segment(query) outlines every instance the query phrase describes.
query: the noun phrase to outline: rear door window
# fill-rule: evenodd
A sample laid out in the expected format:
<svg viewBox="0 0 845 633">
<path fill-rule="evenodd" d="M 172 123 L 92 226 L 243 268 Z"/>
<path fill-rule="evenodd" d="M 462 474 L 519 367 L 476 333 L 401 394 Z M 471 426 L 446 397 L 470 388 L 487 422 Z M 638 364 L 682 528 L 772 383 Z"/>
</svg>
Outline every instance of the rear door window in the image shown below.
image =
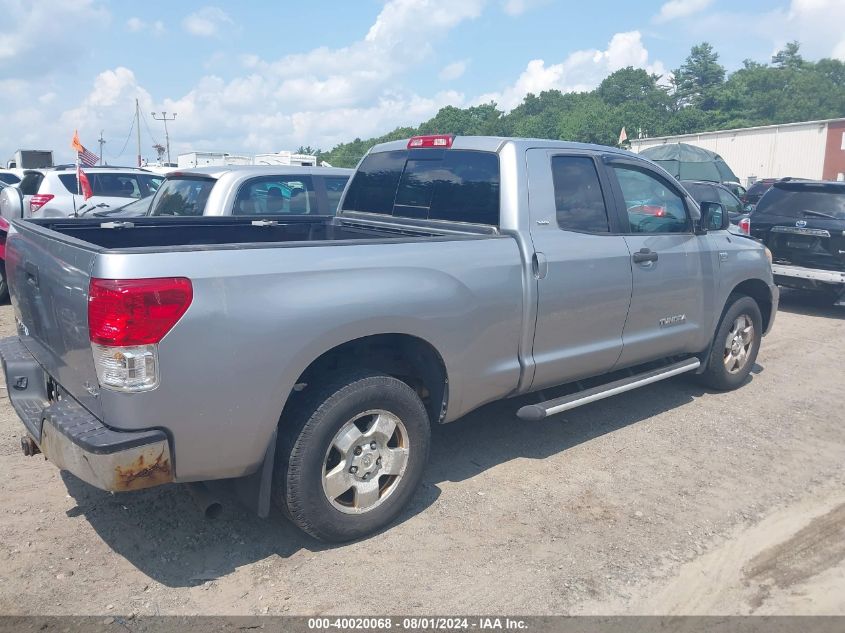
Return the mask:
<svg viewBox="0 0 845 633">
<path fill-rule="evenodd" d="M 398 217 L 442 220 L 499 225 L 499 159 L 495 153 L 464 150 L 438 150 L 424 149 L 411 151 L 404 150 L 371 154 L 365 158 L 355 175 L 344 203 L 344 210 L 389 214 Z"/>
<path fill-rule="evenodd" d="M 266 215 L 289 214 L 306 214 L 317 213 L 315 194 L 311 176 L 298 175 L 272 176 L 255 178 L 248 181 L 239 189 L 233 210 L 233 215 Z"/>
<path fill-rule="evenodd" d="M 208 178 L 176 178 L 164 180 L 151 203 L 150 216 L 202 216 L 209 195 L 216 181 Z"/>
<path fill-rule="evenodd" d="M 724 189 L 716 187 L 719 197 L 717 201 L 721 203 L 726 212 L 730 214 L 742 214 L 745 212 L 742 204 L 737 197 Z"/>
<path fill-rule="evenodd" d="M 566 230 L 604 233 L 609 232 L 609 227 L 607 211 L 595 165 L 591 158 L 571 156 L 554 156 L 551 161 L 557 221 L 559 228 Z"/>
<path fill-rule="evenodd" d="M 131 173 L 97 173 L 92 170 L 85 172 L 91 185 L 93 196 L 116 197 L 138 199 L 154 194 L 163 179 L 162 177 Z M 79 192 L 76 171 L 58 175 L 67 192 L 75 194 Z"/>
</svg>

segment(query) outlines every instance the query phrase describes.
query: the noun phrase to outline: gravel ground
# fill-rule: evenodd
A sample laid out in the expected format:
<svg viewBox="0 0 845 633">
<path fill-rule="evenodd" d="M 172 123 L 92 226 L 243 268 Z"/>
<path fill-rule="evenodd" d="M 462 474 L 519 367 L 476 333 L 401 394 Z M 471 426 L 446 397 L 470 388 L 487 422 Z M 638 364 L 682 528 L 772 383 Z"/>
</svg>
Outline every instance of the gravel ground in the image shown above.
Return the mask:
<svg viewBox="0 0 845 633">
<path fill-rule="evenodd" d="M 302 535 L 277 515 L 263 522 L 236 505 L 228 505 L 218 521 L 205 521 L 180 485 L 116 495 L 95 490 L 39 458 L 24 458 L 18 446 L 22 429 L 2 389 L 0 403 L 0 614 L 347 614 L 478 613 L 527 614 L 600 613 L 845 613 L 845 424 L 842 359 L 845 355 L 845 310 L 828 307 L 807 296 L 785 293 L 773 334 L 766 338 L 749 383 L 733 394 L 710 393 L 681 377 L 532 424 L 519 421 L 514 414 L 522 400 L 491 405 L 456 423 L 436 429 L 425 484 L 397 525 L 367 540 L 343 546 L 323 546 Z M 0 334 L 13 333 L 11 308 L 0 306 Z"/>
</svg>

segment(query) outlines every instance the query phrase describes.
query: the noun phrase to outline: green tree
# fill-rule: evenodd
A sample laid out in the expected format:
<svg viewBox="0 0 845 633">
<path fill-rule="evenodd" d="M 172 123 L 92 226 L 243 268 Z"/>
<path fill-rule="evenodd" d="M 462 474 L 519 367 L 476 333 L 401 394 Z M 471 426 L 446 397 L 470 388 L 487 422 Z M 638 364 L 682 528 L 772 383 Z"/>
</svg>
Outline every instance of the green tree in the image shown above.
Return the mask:
<svg viewBox="0 0 845 633">
<path fill-rule="evenodd" d="M 723 66 L 718 63 L 718 55 L 709 43 L 705 42 L 693 46 L 689 55 L 681 66 L 673 72 L 673 83 L 678 106 L 693 106 L 706 111 L 714 109 L 717 101 L 717 94 L 725 79 L 726 72 Z"/>
</svg>

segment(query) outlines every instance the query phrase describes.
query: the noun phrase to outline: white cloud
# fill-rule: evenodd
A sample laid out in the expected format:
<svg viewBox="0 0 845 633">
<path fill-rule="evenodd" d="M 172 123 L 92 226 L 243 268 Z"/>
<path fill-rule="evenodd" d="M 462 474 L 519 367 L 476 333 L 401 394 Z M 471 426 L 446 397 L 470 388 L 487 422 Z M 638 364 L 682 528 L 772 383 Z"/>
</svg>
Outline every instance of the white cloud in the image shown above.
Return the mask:
<svg viewBox="0 0 845 633">
<path fill-rule="evenodd" d="M 64 139 L 68 131 L 78 127 L 82 141 L 90 145 L 103 128 L 107 139 L 106 154 L 114 159 L 127 138 L 136 96 L 140 101 L 142 116 L 153 110 L 179 113 L 176 122 L 170 126 L 172 152 L 177 153 L 193 149 L 221 149 L 234 152 L 259 152 L 293 148 L 303 144 L 329 149 L 340 142 L 382 134 L 400 125 L 416 124 L 434 115 L 442 106 L 467 104 L 463 93 L 448 91 L 422 96 L 401 87 L 401 79 L 412 69 L 433 56 L 434 47 L 458 25 L 479 15 L 485 0 L 469 0 L 457 4 L 450 0 L 393 0 L 388 2 L 362 38 L 338 49 L 320 48 L 270 61 L 246 52 L 236 59 L 243 71 L 237 76 L 223 78 L 210 71 L 179 96 L 154 98 L 130 68 L 118 66 L 100 73 L 77 105 L 54 114 L 53 121 L 38 129 L 44 138 Z M 147 124 L 158 141 L 164 140 L 160 125 L 150 120 L 141 123 L 143 155 L 153 155 Z M 134 163 L 135 139 L 133 131 L 121 162 Z M 55 143 L 59 160 L 63 160 L 64 143 Z M 9 140 L 0 129 L 0 146 Z"/>
<path fill-rule="evenodd" d="M 146 23 L 138 17 L 132 17 L 127 20 L 127 27 L 129 31 L 134 32 L 140 32 L 146 27 Z"/>
<path fill-rule="evenodd" d="M 480 103 L 494 101 L 507 111 L 519 104 L 528 92 L 537 94 L 543 91 L 555 89 L 565 92 L 577 92 L 592 90 L 610 73 L 629 66 L 643 68 L 652 73 L 665 74 L 665 68 L 659 60 L 649 64 L 649 55 L 642 42 L 641 34 L 637 31 L 614 34 L 605 50 L 592 49 L 575 51 L 560 63 L 547 65 L 543 59 L 531 60 L 523 72 L 514 84 L 498 92 L 484 94 L 476 100 Z"/>
<path fill-rule="evenodd" d="M 501 5 L 505 13 L 511 16 L 518 16 L 535 7 L 545 3 L 549 0 L 502 0 Z"/>
<path fill-rule="evenodd" d="M 468 65 L 468 60 L 458 60 L 447 65 L 442 68 L 438 75 L 439 78 L 444 81 L 453 81 L 464 75 Z"/>
<path fill-rule="evenodd" d="M 681 18 L 684 18 L 702 11 L 711 5 L 713 0 L 670 0 L 662 5 L 658 13 L 652 20 L 657 23 L 662 23 Z"/>
<path fill-rule="evenodd" d="M 230 27 L 235 24 L 228 14 L 218 7 L 210 6 L 206 6 L 193 13 L 189 14 L 183 21 L 183 26 L 187 32 L 193 35 L 201 37 L 213 37 L 219 34 L 220 30 L 226 27 Z"/>
<path fill-rule="evenodd" d="M 128 31 L 137 33 L 148 30 L 157 36 L 164 34 L 166 32 L 166 28 L 162 20 L 157 20 L 151 23 L 144 22 L 144 21 L 137 17 L 132 17 L 127 20 L 126 24 Z"/>
<path fill-rule="evenodd" d="M 87 52 L 85 46 L 80 46 L 79 33 L 84 32 L 91 37 L 107 24 L 110 18 L 108 11 L 95 0 L 78 0 L 70 3 L 65 0 L 41 0 L 34 2 L 23 0 L 3 2 L 3 27 L 0 31 L 0 79 L 10 77 L 29 77 L 35 74 L 57 71 L 68 67 Z M 45 54 L 45 48 L 49 44 L 49 54 Z"/>
<path fill-rule="evenodd" d="M 739 41 L 743 57 L 751 57 L 763 62 L 769 62 L 768 55 L 783 48 L 788 42 L 798 40 L 801 46 L 801 54 L 808 59 L 817 59 L 821 57 L 833 57 L 845 61 L 845 31 L 841 28 L 845 20 L 845 2 L 841 0 L 791 0 L 789 7 L 773 9 L 767 12 L 719 12 L 702 15 L 684 24 L 685 35 L 693 41 L 707 40 L 714 44 L 714 48 L 719 51 L 724 43 L 735 48 Z"/>
</svg>

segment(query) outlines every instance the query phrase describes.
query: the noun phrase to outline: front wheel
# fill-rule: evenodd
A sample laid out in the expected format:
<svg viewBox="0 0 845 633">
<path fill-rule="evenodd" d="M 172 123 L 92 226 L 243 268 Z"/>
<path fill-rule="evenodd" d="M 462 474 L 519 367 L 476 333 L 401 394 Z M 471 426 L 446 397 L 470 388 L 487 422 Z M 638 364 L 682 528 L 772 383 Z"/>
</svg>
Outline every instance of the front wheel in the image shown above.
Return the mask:
<svg viewBox="0 0 845 633">
<path fill-rule="evenodd" d="M 755 362 L 759 350 L 762 334 L 762 318 L 758 303 L 748 296 L 735 297 L 724 314 L 717 330 L 708 361 L 707 369 L 701 374 L 702 381 L 709 387 L 720 390 L 732 390 L 738 388 L 744 382 Z"/>
<path fill-rule="evenodd" d="M 353 540 L 377 531 L 395 519 L 420 483 L 428 454 L 430 437 L 429 419 L 423 404 L 413 389 L 400 380 L 381 374 L 357 372 L 339 376 L 324 386 L 315 385 L 298 396 L 302 399 L 291 406 L 291 412 L 281 422 L 278 458 L 274 482 L 274 496 L 277 503 L 297 526 L 317 539 L 333 542 Z"/>
</svg>

